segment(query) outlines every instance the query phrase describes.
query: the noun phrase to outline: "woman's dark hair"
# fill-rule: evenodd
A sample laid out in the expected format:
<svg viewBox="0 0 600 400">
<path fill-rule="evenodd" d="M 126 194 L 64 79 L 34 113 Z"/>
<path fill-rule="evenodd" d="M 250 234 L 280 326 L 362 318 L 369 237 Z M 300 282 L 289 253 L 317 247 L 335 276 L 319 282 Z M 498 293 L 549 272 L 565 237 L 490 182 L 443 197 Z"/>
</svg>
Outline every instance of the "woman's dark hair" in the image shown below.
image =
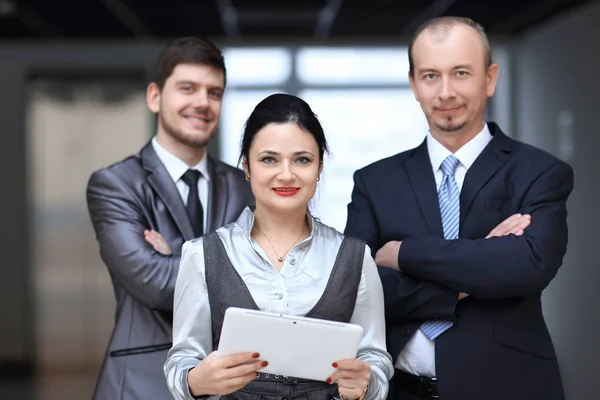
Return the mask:
<svg viewBox="0 0 600 400">
<path fill-rule="evenodd" d="M 258 132 L 267 125 L 273 123 L 278 124 L 291 123 L 295 123 L 304 131 L 312 135 L 318 145 L 319 151 L 319 160 L 322 164 L 324 155 L 328 151 L 328 147 L 323 129 L 319 121 L 307 103 L 303 100 L 295 96 L 287 94 L 273 94 L 260 101 L 250 115 L 245 124 L 241 145 L 240 161 L 245 158 L 248 161 L 250 148 Z"/>
</svg>

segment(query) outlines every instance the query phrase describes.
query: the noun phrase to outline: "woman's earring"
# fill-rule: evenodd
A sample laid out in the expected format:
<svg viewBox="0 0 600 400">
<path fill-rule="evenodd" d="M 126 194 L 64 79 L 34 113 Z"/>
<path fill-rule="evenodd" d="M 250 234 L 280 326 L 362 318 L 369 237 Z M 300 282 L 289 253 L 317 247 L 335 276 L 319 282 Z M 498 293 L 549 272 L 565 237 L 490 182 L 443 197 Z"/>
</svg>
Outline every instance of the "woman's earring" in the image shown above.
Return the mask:
<svg viewBox="0 0 600 400">
<path fill-rule="evenodd" d="M 250 181 L 250 175 L 248 174 L 245 175 L 245 180 L 248 181 Z"/>
</svg>

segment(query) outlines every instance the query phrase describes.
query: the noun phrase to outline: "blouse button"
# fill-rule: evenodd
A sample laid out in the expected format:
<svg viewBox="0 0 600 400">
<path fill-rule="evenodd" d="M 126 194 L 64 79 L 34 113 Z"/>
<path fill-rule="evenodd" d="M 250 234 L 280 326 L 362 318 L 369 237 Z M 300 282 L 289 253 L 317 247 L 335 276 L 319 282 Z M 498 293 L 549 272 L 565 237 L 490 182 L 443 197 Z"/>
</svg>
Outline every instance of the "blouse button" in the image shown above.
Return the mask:
<svg viewBox="0 0 600 400">
<path fill-rule="evenodd" d="M 290 261 L 291 266 L 292 265 L 295 265 L 296 262 L 295 259 L 292 258 Z"/>
</svg>

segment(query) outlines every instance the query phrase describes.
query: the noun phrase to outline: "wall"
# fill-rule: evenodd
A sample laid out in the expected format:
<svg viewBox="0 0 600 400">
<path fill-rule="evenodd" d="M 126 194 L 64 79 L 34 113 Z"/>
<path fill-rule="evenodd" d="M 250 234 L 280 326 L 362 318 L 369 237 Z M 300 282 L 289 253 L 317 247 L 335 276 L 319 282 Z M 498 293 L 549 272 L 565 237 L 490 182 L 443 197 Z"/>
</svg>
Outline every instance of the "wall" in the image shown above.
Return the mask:
<svg viewBox="0 0 600 400">
<path fill-rule="evenodd" d="M 600 2 L 596 2 L 551 22 L 520 38 L 513 46 L 512 59 L 514 119 L 516 128 L 515 136 L 568 160 L 575 170 L 575 189 L 568 202 L 570 237 L 567 255 L 557 277 L 544 294 L 545 315 L 556 346 L 568 400 L 582 400 L 598 398 L 596 385 L 600 378 L 600 369 L 596 366 L 600 355 L 600 347 L 596 343 L 600 326 L 598 286 L 600 275 L 598 260 L 597 228 L 600 224 L 600 212 L 597 205 L 600 192 L 597 161 L 600 147 L 600 137 L 597 132 L 598 114 L 597 96 L 600 91 L 597 68 L 600 63 Z"/>
</svg>

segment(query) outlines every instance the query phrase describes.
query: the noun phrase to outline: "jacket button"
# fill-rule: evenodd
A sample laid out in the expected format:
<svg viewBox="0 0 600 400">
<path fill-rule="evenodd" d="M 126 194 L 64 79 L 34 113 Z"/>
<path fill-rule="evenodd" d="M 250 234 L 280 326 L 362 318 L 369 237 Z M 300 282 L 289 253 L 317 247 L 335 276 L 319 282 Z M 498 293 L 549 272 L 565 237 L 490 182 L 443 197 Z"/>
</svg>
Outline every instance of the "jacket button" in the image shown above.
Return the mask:
<svg viewBox="0 0 600 400">
<path fill-rule="evenodd" d="M 403 328 L 405 329 L 402 329 L 400 333 L 402 334 L 400 335 L 407 336 L 411 333 L 410 329 L 409 329 Z"/>
</svg>

